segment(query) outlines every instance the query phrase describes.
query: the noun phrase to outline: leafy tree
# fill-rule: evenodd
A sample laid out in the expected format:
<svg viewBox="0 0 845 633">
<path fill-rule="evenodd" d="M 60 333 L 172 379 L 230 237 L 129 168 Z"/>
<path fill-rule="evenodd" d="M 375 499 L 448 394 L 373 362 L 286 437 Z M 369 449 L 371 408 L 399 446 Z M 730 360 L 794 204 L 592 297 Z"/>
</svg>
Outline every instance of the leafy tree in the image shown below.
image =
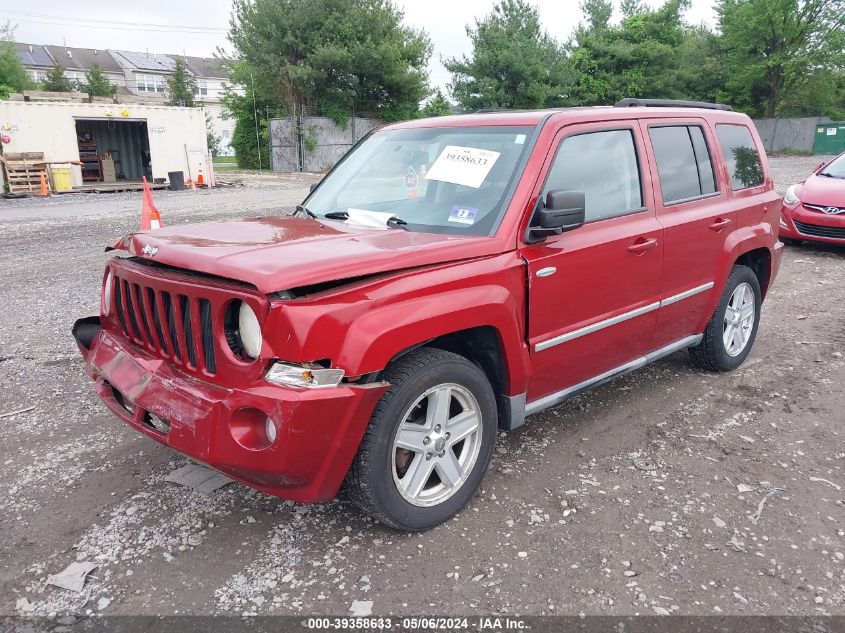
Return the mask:
<svg viewBox="0 0 845 633">
<path fill-rule="evenodd" d="M 251 73 L 259 98 L 271 104 L 283 106 L 290 112 L 355 111 L 377 113 L 382 119 L 394 119 L 414 116 L 427 91 L 425 67 L 431 52 L 430 41 L 425 33 L 402 26 L 402 12 L 389 0 L 234 0 L 229 36 L 236 52 L 236 59 L 223 57 L 224 65 Z"/>
<path fill-rule="evenodd" d="M 112 84 L 101 68 L 98 64 L 92 64 L 86 71 L 85 76 L 85 80 L 79 85 L 79 89 L 91 96 L 97 96 L 104 97 L 113 96 L 116 91 L 116 85 Z"/>
<path fill-rule="evenodd" d="M 472 42 L 472 55 L 445 60 L 445 66 L 452 75 L 451 93 L 465 111 L 482 108 L 533 108 L 557 105 L 563 101 L 563 87 L 566 82 L 566 65 L 560 44 L 543 30 L 537 9 L 524 0 L 500 0 L 489 15 L 475 22 L 475 26 L 467 26 L 466 31 Z"/>
<path fill-rule="evenodd" d="M 689 0 L 666 0 L 660 8 L 653 10 L 636 3 L 625 3 L 626 14 L 618 25 L 609 25 L 611 4 L 602 0 L 588 0 L 581 5 L 586 23 L 577 28 L 573 39 L 569 45 L 569 60 L 576 78 L 569 92 L 569 104 L 611 104 L 624 97 L 690 98 L 685 89 L 696 84 L 698 76 L 682 77 L 680 71 L 684 41 L 691 33 L 682 21 L 682 12 L 688 6 Z M 693 51 L 686 51 L 691 57 Z"/>
<path fill-rule="evenodd" d="M 65 76 L 66 68 L 56 61 L 53 67 L 49 70 L 43 83 L 43 89 L 47 91 L 60 92 L 70 92 L 73 88 L 71 81 Z"/>
<path fill-rule="evenodd" d="M 250 71 L 246 63 L 235 61 L 229 64 L 233 85 L 243 86 L 244 90 L 237 90 L 225 85 L 221 101 L 225 118 L 235 118 L 235 125 L 230 142 L 240 168 L 250 169 L 268 168 L 270 159 L 265 149 L 268 145 L 269 137 L 267 114 L 271 103 L 258 95 L 258 86 L 254 86 L 250 81 Z M 253 95 L 253 87 L 257 88 Z"/>
<path fill-rule="evenodd" d="M 196 79 L 188 69 L 184 60 L 180 57 L 176 57 L 173 70 L 166 80 L 167 90 L 170 100 L 171 105 L 187 107 L 195 107 L 195 96 L 198 90 Z"/>
<path fill-rule="evenodd" d="M 14 29 L 8 22 L 0 28 L 0 97 L 5 98 L 12 92 L 21 92 L 31 87 L 32 83 L 14 47 L 13 40 Z"/>
<path fill-rule="evenodd" d="M 205 120 L 207 140 L 207 146 L 212 155 L 216 156 L 220 154 L 222 140 L 220 136 L 215 132 L 212 119 L 208 111 L 205 111 Z"/>
<path fill-rule="evenodd" d="M 731 102 L 753 115 L 771 117 L 783 113 L 792 96 L 805 92 L 814 75 L 824 70 L 842 70 L 845 65 L 845 0 L 719 0 L 716 6 L 721 34 L 721 56 L 725 69 L 724 95 Z"/>
<path fill-rule="evenodd" d="M 451 112 L 451 105 L 442 93 L 439 87 L 421 110 L 421 115 L 424 117 L 435 117 L 449 115 Z"/>
</svg>

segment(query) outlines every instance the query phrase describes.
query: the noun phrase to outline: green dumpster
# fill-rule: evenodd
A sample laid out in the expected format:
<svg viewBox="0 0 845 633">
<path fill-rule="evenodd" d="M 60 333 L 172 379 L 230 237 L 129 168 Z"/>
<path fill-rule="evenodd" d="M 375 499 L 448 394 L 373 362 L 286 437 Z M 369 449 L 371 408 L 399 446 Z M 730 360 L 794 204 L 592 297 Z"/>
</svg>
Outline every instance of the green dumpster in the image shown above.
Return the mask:
<svg viewBox="0 0 845 633">
<path fill-rule="evenodd" d="M 845 151 L 845 121 L 841 122 L 825 122 L 817 124 L 813 150 L 814 154 L 839 154 Z"/>
</svg>

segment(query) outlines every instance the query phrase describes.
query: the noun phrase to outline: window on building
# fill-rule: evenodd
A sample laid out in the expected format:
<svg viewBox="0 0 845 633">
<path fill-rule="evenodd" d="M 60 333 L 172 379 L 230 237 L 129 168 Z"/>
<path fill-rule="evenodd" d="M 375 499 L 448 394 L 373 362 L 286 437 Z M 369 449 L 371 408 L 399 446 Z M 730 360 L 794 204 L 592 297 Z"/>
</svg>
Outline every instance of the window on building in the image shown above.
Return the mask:
<svg viewBox="0 0 845 633">
<path fill-rule="evenodd" d="M 550 170 L 544 190 L 544 194 L 553 189 L 571 189 L 584 191 L 586 203 L 586 220 L 590 222 L 627 214 L 643 208 L 640 171 L 633 136 L 631 130 L 611 130 L 568 137 L 562 142 Z"/>
<path fill-rule="evenodd" d="M 207 81 L 203 79 L 197 79 L 197 92 L 196 94 L 204 96 L 208 94 L 208 88 Z"/>
<path fill-rule="evenodd" d="M 226 129 L 222 130 L 222 137 L 225 139 L 229 139 L 231 136 L 231 132 L 229 129 Z"/>
<path fill-rule="evenodd" d="M 716 192 L 714 174 L 709 151 L 700 126 L 661 126 L 649 128 L 649 133 L 657 164 L 662 195 L 664 204 L 696 198 Z"/>
<path fill-rule="evenodd" d="M 164 79 L 161 75 L 145 74 L 136 74 L 137 88 L 138 92 L 149 92 L 164 93 L 166 89 Z"/>
<path fill-rule="evenodd" d="M 764 179 L 761 160 L 750 132 L 746 126 L 734 124 L 717 124 L 716 129 L 730 176 L 732 190 L 737 190 L 755 186 L 762 184 Z"/>
</svg>

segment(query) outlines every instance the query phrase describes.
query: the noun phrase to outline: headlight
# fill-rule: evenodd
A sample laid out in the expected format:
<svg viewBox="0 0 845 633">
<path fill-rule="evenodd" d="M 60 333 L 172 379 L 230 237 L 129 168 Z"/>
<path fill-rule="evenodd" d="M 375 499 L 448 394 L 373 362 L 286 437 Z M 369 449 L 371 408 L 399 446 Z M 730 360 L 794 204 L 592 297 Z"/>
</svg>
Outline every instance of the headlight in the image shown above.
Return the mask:
<svg viewBox="0 0 845 633">
<path fill-rule="evenodd" d="M 269 382 L 287 386 L 317 388 L 322 387 L 333 387 L 340 383 L 345 373 L 342 369 L 328 369 L 277 362 L 270 368 L 265 377 Z"/>
<path fill-rule="evenodd" d="M 103 292 L 103 305 L 102 310 L 104 316 L 108 316 L 111 308 L 113 291 L 114 281 L 113 275 L 111 271 L 109 271 L 105 281 Z"/>
<path fill-rule="evenodd" d="M 248 356 L 254 359 L 258 358 L 260 354 L 262 345 L 262 332 L 256 315 L 246 302 L 241 301 L 239 309 L 238 327 L 241 341 L 245 351 Z"/>
<path fill-rule="evenodd" d="M 800 200 L 795 192 L 797 185 L 792 185 L 787 189 L 785 194 L 783 198 L 783 202 L 789 206 L 793 206 L 799 204 Z"/>
</svg>

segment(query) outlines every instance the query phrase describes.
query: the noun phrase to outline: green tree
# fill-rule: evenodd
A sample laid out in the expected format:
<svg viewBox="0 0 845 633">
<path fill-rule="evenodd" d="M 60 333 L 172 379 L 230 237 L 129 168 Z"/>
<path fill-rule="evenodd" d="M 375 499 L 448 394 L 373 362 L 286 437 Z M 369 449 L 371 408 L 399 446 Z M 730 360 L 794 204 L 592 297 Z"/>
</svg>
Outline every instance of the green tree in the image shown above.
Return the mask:
<svg viewBox="0 0 845 633">
<path fill-rule="evenodd" d="M 62 92 L 70 92 L 73 88 L 71 81 L 66 77 L 65 73 L 66 69 L 60 63 L 56 62 L 53 67 L 49 70 L 43 83 L 43 88 L 45 91 Z"/>
<path fill-rule="evenodd" d="M 689 0 L 667 0 L 655 11 L 636 3 L 626 3 L 624 17 L 618 25 L 608 24 L 610 3 L 603 0 L 588 0 L 580 6 L 585 14 L 585 23 L 578 27 L 569 46 L 569 60 L 575 75 L 574 84 L 569 91 L 571 104 L 611 104 L 624 97 L 691 98 L 687 88 L 695 87 L 699 75 L 694 71 L 692 77 L 682 76 L 681 69 L 685 41 L 694 34 L 697 38 L 702 35 L 683 25 L 682 12 L 689 5 Z M 686 51 L 691 57 L 693 51 Z"/>
<path fill-rule="evenodd" d="M 783 107 L 794 101 L 793 96 L 804 92 L 817 74 L 824 70 L 842 70 L 845 65 L 845 0 L 718 0 L 716 7 L 719 21 L 721 57 L 725 70 L 724 96 L 732 103 L 752 115 L 769 117 L 790 113 Z"/>
<path fill-rule="evenodd" d="M 292 113 L 330 111 L 339 119 L 341 113 L 355 111 L 375 113 L 384 119 L 408 118 L 414 116 L 427 92 L 427 80 L 424 68 L 432 50 L 427 35 L 402 25 L 403 13 L 389 0 L 234 0 L 229 36 L 236 52 L 235 58 L 222 59 L 231 71 L 240 69 L 241 75 L 252 73 L 241 85 L 255 84 L 258 98 L 271 104 L 282 106 Z"/>
<path fill-rule="evenodd" d="M 269 168 L 269 157 L 267 151 L 269 136 L 267 116 L 271 103 L 260 96 L 256 86 L 250 81 L 251 77 L 249 66 L 243 62 L 233 61 L 228 64 L 233 85 L 241 86 L 244 90 L 237 90 L 225 85 L 221 101 L 224 117 L 235 119 L 235 125 L 230 142 L 239 166 L 246 169 Z"/>
<path fill-rule="evenodd" d="M 85 71 L 85 80 L 79 85 L 79 89 L 91 96 L 107 97 L 115 95 L 116 87 L 108 78 L 98 64 L 93 64 Z"/>
<path fill-rule="evenodd" d="M 451 112 L 451 105 L 438 87 L 421 110 L 421 115 L 424 117 L 435 117 L 449 115 Z"/>
<path fill-rule="evenodd" d="M 187 107 L 195 107 L 195 96 L 198 90 L 196 78 L 188 69 L 184 60 L 180 57 L 176 57 L 173 72 L 166 78 L 167 91 L 171 105 Z"/>
<path fill-rule="evenodd" d="M 11 92 L 21 92 L 31 87 L 32 83 L 14 47 L 13 40 L 14 29 L 9 22 L 0 27 L 0 98 L 7 98 Z"/>
<path fill-rule="evenodd" d="M 543 30 L 537 9 L 525 0 L 500 0 L 489 15 L 465 28 L 472 43 L 472 55 L 445 60 L 445 66 L 452 75 L 450 89 L 453 96 L 464 110 L 475 110 L 481 108 L 534 108 L 558 105 L 564 100 L 563 87 L 566 82 L 566 65 L 560 44 Z"/>
<path fill-rule="evenodd" d="M 214 157 L 215 156 L 220 154 L 222 140 L 220 136 L 215 132 L 212 119 L 208 111 L 205 111 L 205 120 L 207 140 L 207 147 Z"/>
</svg>

